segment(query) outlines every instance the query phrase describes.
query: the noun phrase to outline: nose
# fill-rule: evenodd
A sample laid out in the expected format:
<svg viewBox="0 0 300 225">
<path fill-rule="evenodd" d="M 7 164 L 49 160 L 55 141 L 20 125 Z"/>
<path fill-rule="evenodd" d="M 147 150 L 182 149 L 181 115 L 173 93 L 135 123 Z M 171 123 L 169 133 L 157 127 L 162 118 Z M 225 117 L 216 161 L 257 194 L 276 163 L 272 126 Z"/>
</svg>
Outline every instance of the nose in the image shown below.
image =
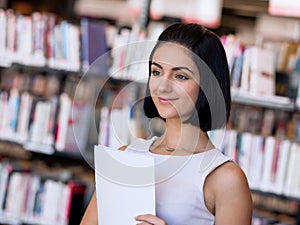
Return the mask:
<svg viewBox="0 0 300 225">
<path fill-rule="evenodd" d="M 172 82 L 169 78 L 165 77 L 161 77 L 160 81 L 158 83 L 158 90 L 161 92 L 168 92 L 172 91 Z"/>
</svg>

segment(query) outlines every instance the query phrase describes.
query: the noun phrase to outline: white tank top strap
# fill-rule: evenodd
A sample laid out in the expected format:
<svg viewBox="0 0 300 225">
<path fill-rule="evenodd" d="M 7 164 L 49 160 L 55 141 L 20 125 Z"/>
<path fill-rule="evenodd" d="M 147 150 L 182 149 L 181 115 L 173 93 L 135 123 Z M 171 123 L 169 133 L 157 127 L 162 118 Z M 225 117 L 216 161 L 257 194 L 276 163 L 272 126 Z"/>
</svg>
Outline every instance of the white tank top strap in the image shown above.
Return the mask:
<svg viewBox="0 0 300 225">
<path fill-rule="evenodd" d="M 127 146 L 126 151 L 131 151 L 145 152 L 149 152 L 149 150 L 151 146 L 156 139 L 157 137 L 155 136 L 150 139 L 144 140 L 146 139 L 139 138 L 134 141 L 129 145 Z"/>
<path fill-rule="evenodd" d="M 204 171 L 208 174 L 209 174 L 218 167 L 225 163 L 229 161 L 233 161 L 230 157 L 223 155 L 219 149 L 214 149 L 206 152 L 202 155 L 202 158 L 201 163 L 199 167 L 199 172 L 204 172 Z"/>
</svg>

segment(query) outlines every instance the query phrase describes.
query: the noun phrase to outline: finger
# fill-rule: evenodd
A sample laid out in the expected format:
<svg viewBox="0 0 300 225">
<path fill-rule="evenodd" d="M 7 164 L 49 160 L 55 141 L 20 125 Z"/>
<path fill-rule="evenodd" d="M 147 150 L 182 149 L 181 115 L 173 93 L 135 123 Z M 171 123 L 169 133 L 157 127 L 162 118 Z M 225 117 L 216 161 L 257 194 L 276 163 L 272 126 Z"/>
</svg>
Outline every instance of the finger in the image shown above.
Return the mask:
<svg viewBox="0 0 300 225">
<path fill-rule="evenodd" d="M 152 223 L 154 219 L 158 217 L 153 216 L 155 215 L 149 214 L 142 214 L 144 215 L 139 215 L 134 218 L 139 221 L 144 221 L 151 222 L 152 220 Z"/>
<path fill-rule="evenodd" d="M 166 224 L 162 219 L 158 218 L 158 217 L 151 214 L 142 214 L 144 215 L 139 215 L 134 218 L 138 221 L 142 221 L 147 223 L 146 224 L 164 225 Z"/>
<path fill-rule="evenodd" d="M 135 224 L 138 225 L 154 225 L 154 224 L 144 221 L 140 223 Z"/>
</svg>

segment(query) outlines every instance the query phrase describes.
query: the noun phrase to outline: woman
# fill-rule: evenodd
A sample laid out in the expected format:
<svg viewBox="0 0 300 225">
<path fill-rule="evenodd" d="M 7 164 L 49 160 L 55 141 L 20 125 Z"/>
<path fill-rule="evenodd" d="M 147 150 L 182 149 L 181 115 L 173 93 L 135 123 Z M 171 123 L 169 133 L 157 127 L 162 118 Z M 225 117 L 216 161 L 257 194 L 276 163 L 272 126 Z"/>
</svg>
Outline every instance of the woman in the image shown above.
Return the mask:
<svg viewBox="0 0 300 225">
<path fill-rule="evenodd" d="M 148 150 L 143 152 L 154 157 L 156 164 L 156 215 L 149 214 L 136 216 L 137 224 L 178 225 L 250 225 L 252 216 L 252 200 L 246 177 L 240 167 L 214 147 L 207 134 L 210 130 L 224 127 L 228 119 L 230 110 L 230 86 L 228 64 L 223 47 L 218 37 L 212 32 L 197 24 L 172 24 L 160 36 L 150 56 L 149 67 L 149 77 L 144 104 L 144 112 L 149 118 L 160 117 L 165 121 L 166 126 L 164 134 L 160 137 L 154 137 L 149 140 L 138 140 L 124 149 L 130 151 Z M 97 224 L 97 209 L 95 193 L 85 213 L 81 224 Z M 168 162 L 171 157 L 179 159 L 180 163 L 170 168 Z"/>
</svg>

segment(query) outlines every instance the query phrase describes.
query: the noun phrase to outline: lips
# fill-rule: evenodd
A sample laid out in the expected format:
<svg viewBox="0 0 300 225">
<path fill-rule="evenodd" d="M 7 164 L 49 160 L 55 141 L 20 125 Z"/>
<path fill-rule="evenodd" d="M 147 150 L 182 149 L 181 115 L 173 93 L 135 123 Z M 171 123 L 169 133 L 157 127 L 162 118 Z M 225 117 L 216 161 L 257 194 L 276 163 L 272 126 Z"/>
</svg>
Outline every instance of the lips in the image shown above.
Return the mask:
<svg viewBox="0 0 300 225">
<path fill-rule="evenodd" d="M 163 104 L 168 104 L 174 101 L 175 100 L 177 99 L 175 98 L 166 98 L 158 97 L 159 102 Z"/>
</svg>

